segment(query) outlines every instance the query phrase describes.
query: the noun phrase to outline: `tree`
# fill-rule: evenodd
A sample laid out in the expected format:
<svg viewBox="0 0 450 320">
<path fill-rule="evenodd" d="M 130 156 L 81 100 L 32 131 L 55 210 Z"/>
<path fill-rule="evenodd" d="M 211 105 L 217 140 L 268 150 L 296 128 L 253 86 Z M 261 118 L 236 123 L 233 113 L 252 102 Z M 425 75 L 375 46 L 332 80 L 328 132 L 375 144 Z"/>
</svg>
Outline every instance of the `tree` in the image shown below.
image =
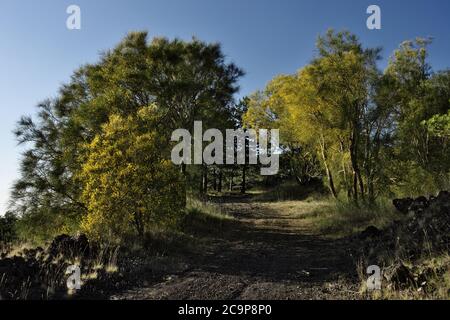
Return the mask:
<svg viewBox="0 0 450 320">
<path fill-rule="evenodd" d="M 448 149 L 440 137 L 434 136 L 422 123 L 438 115 L 446 114 L 450 108 L 450 72 L 446 71 L 434 72 L 427 61 L 428 50 L 431 40 L 419 38 L 414 41 L 405 41 L 394 54 L 384 75 L 391 78 L 390 91 L 396 93 L 391 97 L 394 113 L 394 139 L 391 158 L 394 163 L 389 166 L 393 168 L 390 173 L 391 178 L 395 179 L 403 192 L 414 189 L 415 193 L 434 192 L 448 185 L 448 167 L 445 160 Z M 415 176 L 423 177 L 417 180 Z"/>
<path fill-rule="evenodd" d="M 315 168 L 316 154 L 320 158 L 328 183 L 331 194 L 336 198 L 339 191 L 336 185 L 336 175 L 334 171 L 342 173 L 343 183 L 357 202 L 359 194 L 365 196 L 365 191 L 362 170 L 362 150 L 363 122 L 369 101 L 369 93 L 372 77 L 376 72 L 375 62 L 378 57 L 379 49 L 363 49 L 355 36 L 347 32 L 337 32 L 330 31 L 323 37 L 319 37 L 318 44 L 319 56 L 310 64 L 294 75 L 276 77 L 267 87 L 261 102 L 261 95 L 256 96 L 259 100 L 255 99 L 245 119 L 254 126 L 264 123 L 280 128 L 283 143 L 287 150 L 302 150 L 309 162 L 304 168 L 308 171 Z M 347 177 L 351 173 L 351 178 Z"/>
<path fill-rule="evenodd" d="M 160 135 L 169 137 L 173 130 L 179 128 L 191 129 L 194 121 L 200 119 L 208 126 L 220 128 L 231 115 L 234 106 L 233 95 L 238 90 L 237 81 L 244 73 L 232 63 L 227 63 L 219 45 L 205 43 L 195 39 L 189 42 L 159 38 L 147 42 L 147 32 L 132 32 L 114 48 L 103 53 L 98 63 L 85 65 L 75 71 L 69 83 L 61 87 L 58 97 L 40 104 L 37 117 L 23 117 L 19 122 L 15 133 L 19 142 L 28 148 L 22 158 L 20 179 L 15 183 L 11 198 L 11 209 L 22 217 L 32 217 L 31 221 L 54 221 L 58 226 L 51 232 L 57 232 L 69 226 L 76 226 L 83 216 L 87 214 L 87 207 L 81 196 L 82 190 L 80 182 L 74 178 L 81 171 L 90 150 L 82 147 L 90 143 L 100 134 L 112 115 L 124 117 L 133 116 L 142 108 L 153 104 L 157 105 L 158 122 L 154 124 Z"/>
<path fill-rule="evenodd" d="M 382 73 L 377 66 L 380 48 L 363 48 L 356 36 L 346 32 L 335 32 L 331 30 L 317 40 L 318 54 L 314 60 L 295 74 L 278 76 L 269 83 L 265 90 L 252 95 L 244 121 L 253 128 L 268 127 L 279 128 L 285 156 L 289 155 L 298 165 L 292 167 L 291 173 L 301 182 L 303 175 L 310 175 L 316 172 L 314 163 L 320 158 L 320 166 L 325 176 L 331 194 L 336 197 L 343 189 L 356 203 L 361 199 L 373 203 L 380 194 L 392 191 L 398 192 L 399 188 L 419 190 L 420 185 L 424 186 L 422 193 L 444 187 L 448 178 L 448 144 L 442 136 L 442 129 L 445 125 L 445 118 L 432 116 L 446 114 L 450 106 L 450 72 L 444 71 L 433 73 L 427 61 L 427 47 L 430 42 L 426 39 L 404 42 L 391 58 L 388 68 Z M 423 177 L 434 182 L 434 186 L 423 184 Z"/>
<path fill-rule="evenodd" d="M 39 215 L 45 216 L 45 220 L 60 220 L 64 217 L 67 221 L 72 220 L 85 210 L 84 204 L 79 200 L 80 188 L 72 180 L 74 171 L 77 166 L 77 158 L 69 151 L 77 141 L 73 142 L 65 130 L 68 124 L 68 113 L 61 108 L 61 100 L 57 99 L 53 101 L 48 100 L 38 105 L 39 111 L 36 121 L 29 117 L 22 117 L 15 132 L 19 143 L 29 147 L 23 154 L 21 162 L 21 178 L 14 184 L 11 198 L 12 208 L 16 215 L 23 217 L 29 217 L 31 221 L 40 220 Z"/>
<path fill-rule="evenodd" d="M 426 127 L 429 133 L 431 138 L 435 143 L 433 150 L 434 165 L 433 166 L 439 174 L 439 178 L 443 180 L 442 185 L 439 186 L 445 189 L 449 187 L 448 183 L 450 180 L 450 107 L 447 114 L 433 116 L 431 119 L 422 122 L 422 125 Z"/>
<path fill-rule="evenodd" d="M 370 134 L 364 131 L 367 114 L 370 110 L 370 97 L 369 93 L 373 84 L 373 80 L 377 73 L 376 62 L 379 58 L 380 48 L 363 49 L 356 36 L 346 32 L 340 32 L 336 33 L 329 31 L 325 37 L 319 38 L 318 45 L 320 56 L 313 64 L 317 69 L 315 77 L 319 87 L 319 94 L 327 106 L 338 110 L 338 118 L 342 122 L 338 123 L 337 129 L 343 130 L 339 138 L 342 151 L 348 150 L 352 174 L 351 192 L 355 201 L 358 202 L 358 193 L 364 198 L 366 193 L 362 170 L 365 156 L 362 151 L 362 143 L 364 134 L 370 139 Z"/>
<path fill-rule="evenodd" d="M 121 239 L 130 234 L 137 234 L 141 240 L 152 227 L 159 226 L 171 226 L 176 222 L 185 206 L 186 197 L 184 180 L 179 171 L 167 158 L 168 151 L 164 152 L 164 148 L 168 145 L 167 139 L 153 128 L 156 121 L 154 107 L 140 109 L 136 116 L 123 117 L 118 115 L 112 115 L 108 123 L 103 126 L 102 133 L 95 137 L 87 147 L 88 151 L 88 157 L 83 165 L 79 178 L 84 188 L 82 198 L 88 209 L 88 213 L 82 224 L 84 230 L 92 237 L 98 239 Z"/>
</svg>

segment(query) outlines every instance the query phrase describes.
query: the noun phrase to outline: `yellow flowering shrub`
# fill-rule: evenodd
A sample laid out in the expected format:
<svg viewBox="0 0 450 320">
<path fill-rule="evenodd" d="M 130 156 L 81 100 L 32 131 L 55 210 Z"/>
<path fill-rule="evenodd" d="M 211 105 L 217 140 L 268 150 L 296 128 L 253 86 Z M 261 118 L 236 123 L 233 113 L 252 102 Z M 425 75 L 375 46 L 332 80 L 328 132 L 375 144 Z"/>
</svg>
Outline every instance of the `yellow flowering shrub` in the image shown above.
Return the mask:
<svg viewBox="0 0 450 320">
<path fill-rule="evenodd" d="M 101 134 L 96 136 L 86 149 L 87 153 L 87 158 L 81 170 L 80 178 L 83 183 L 83 188 L 82 198 L 88 209 L 88 213 L 82 221 L 82 228 L 91 238 L 98 239 L 119 240 L 126 236 L 135 235 L 143 237 L 145 233 L 153 227 L 171 225 L 176 222 L 185 207 L 186 198 L 185 185 L 183 178 L 179 171 L 166 157 L 168 144 L 164 137 L 154 130 L 151 108 L 147 107 L 141 110 L 136 116 L 124 118 L 117 115 L 111 116 L 109 122 L 104 126 Z"/>
</svg>

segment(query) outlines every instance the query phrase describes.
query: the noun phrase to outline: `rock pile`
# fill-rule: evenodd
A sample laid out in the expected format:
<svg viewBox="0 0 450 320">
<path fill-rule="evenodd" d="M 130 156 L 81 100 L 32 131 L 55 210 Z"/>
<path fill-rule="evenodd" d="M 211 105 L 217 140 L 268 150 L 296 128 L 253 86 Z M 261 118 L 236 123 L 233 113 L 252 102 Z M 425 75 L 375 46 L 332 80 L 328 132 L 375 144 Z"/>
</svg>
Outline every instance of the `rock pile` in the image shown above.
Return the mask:
<svg viewBox="0 0 450 320">
<path fill-rule="evenodd" d="M 89 255 L 91 250 L 87 236 L 83 234 L 72 237 L 67 235 L 62 235 L 58 236 L 53 240 L 48 249 L 49 254 L 51 258 L 61 256 L 69 258 L 80 257 L 87 258 Z"/>
<path fill-rule="evenodd" d="M 374 227 L 370 227 L 360 234 L 360 239 L 364 241 L 363 250 L 370 264 L 384 265 L 384 276 L 389 285 L 397 289 L 406 286 L 414 285 L 420 287 L 422 283 L 426 283 L 426 271 L 417 272 L 414 268 L 407 267 L 402 261 L 415 261 L 432 252 L 438 254 L 449 252 L 450 236 L 450 192 L 442 191 L 436 196 L 400 199 L 394 199 L 393 204 L 398 211 L 404 214 L 405 218 L 400 221 L 395 221 L 388 229 L 380 230 Z"/>
<path fill-rule="evenodd" d="M 404 214 L 414 213 L 412 214 L 419 214 L 423 212 L 432 206 L 439 206 L 448 209 L 450 201 L 450 193 L 446 191 L 441 191 L 437 197 L 431 196 L 428 198 L 422 196 L 415 199 L 410 198 L 400 199 L 396 199 L 392 201 L 397 210 Z"/>
<path fill-rule="evenodd" d="M 375 227 L 371 226 L 361 233 L 359 237 L 366 242 L 365 247 L 365 252 L 368 253 L 370 258 L 376 258 L 377 254 L 385 255 L 388 252 L 394 253 L 398 258 L 409 259 L 418 258 L 424 250 L 443 251 L 448 250 L 450 242 L 450 192 L 443 191 L 437 196 L 426 197 L 399 199 L 394 200 L 393 203 L 397 210 L 405 215 L 405 218 L 400 221 L 395 221 L 391 226 L 384 230 L 380 230 Z"/>
</svg>

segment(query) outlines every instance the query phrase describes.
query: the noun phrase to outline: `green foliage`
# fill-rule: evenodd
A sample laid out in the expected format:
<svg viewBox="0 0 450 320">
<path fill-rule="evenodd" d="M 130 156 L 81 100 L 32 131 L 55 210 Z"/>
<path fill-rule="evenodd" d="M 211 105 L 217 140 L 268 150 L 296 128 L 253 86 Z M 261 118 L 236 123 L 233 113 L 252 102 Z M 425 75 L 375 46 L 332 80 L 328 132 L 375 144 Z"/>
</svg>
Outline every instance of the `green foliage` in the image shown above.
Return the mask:
<svg viewBox="0 0 450 320">
<path fill-rule="evenodd" d="M 390 188 L 394 196 L 402 197 L 406 197 L 426 195 L 436 194 L 442 190 L 447 190 L 450 186 L 450 174 L 432 172 L 428 171 L 413 161 L 408 161 L 398 162 L 393 161 L 389 171 L 394 175 L 402 178 L 395 182 L 397 183 L 391 183 Z"/>
<path fill-rule="evenodd" d="M 450 136 L 450 109 L 449 112 L 445 115 L 436 115 L 427 121 L 422 122 L 422 124 L 426 126 L 431 135 L 437 137 L 449 140 Z"/>
<path fill-rule="evenodd" d="M 12 214 L 11 212 L 7 212 L 2 218 L 0 215 L 0 243 L 5 243 L 7 244 L 17 240 L 17 217 Z"/>
<path fill-rule="evenodd" d="M 243 117 L 247 126 L 254 128 L 267 127 L 280 128 L 281 141 L 287 156 L 291 174 L 300 182 L 312 177 L 323 177 L 327 183 L 331 194 L 337 198 L 341 193 L 357 202 L 361 199 L 372 204 L 378 196 L 390 196 L 394 193 L 403 194 L 407 189 L 411 195 L 418 192 L 431 193 L 448 185 L 450 156 L 447 131 L 448 117 L 443 115 L 450 109 L 450 71 L 433 73 L 427 62 L 429 39 L 404 42 L 394 53 L 385 72 L 378 71 L 379 48 L 363 48 L 357 37 L 348 32 L 336 32 L 329 30 L 324 37 L 319 37 L 317 45 L 319 54 L 311 63 L 300 70 L 297 74 L 277 76 L 267 85 L 266 89 L 251 96 L 247 113 Z"/>
<path fill-rule="evenodd" d="M 21 218 L 18 227 L 20 235 L 45 239 L 61 232 L 72 233 L 82 228 L 96 237 L 137 233 L 141 235 L 155 224 L 172 225 L 185 201 L 180 201 L 185 189 L 205 196 L 211 188 L 218 193 L 239 188 L 243 194 L 256 182 L 262 182 L 251 166 L 182 166 L 183 182 L 177 169 L 168 163 L 169 153 L 166 149 L 172 130 L 179 128 L 191 129 L 195 120 L 202 120 L 205 127 L 223 129 L 231 128 L 280 128 L 282 147 L 280 176 L 265 179 L 266 183 L 292 177 L 301 187 L 320 178 L 335 198 L 344 196 L 356 203 L 375 203 L 378 197 L 400 194 L 431 193 L 449 185 L 450 161 L 449 141 L 450 71 L 433 72 L 427 61 L 429 38 L 403 42 L 393 54 L 385 71 L 378 69 L 379 48 L 365 48 L 356 36 L 347 31 L 339 32 L 330 30 L 317 41 L 317 57 L 295 74 L 277 76 L 262 90 L 236 104 L 234 98 L 242 71 L 232 63 L 227 63 L 219 44 L 208 44 L 195 39 L 187 41 L 158 38 L 148 41 L 146 32 L 132 32 L 114 48 L 105 52 L 97 63 L 85 65 L 75 71 L 69 83 L 61 87 L 59 95 L 38 105 L 37 117 L 22 117 L 15 132 L 18 142 L 26 147 L 21 163 L 21 177 L 14 185 L 12 195 L 12 210 Z"/>
<path fill-rule="evenodd" d="M 391 78 L 388 88 L 391 92 L 389 104 L 392 108 L 393 118 L 392 132 L 395 144 L 393 149 L 394 155 L 399 162 L 408 162 L 412 161 L 425 170 L 437 174 L 447 173 L 450 167 L 443 165 L 443 158 L 448 152 L 448 148 L 442 149 L 442 140 L 429 134 L 428 129 L 421 124 L 438 114 L 446 114 L 450 108 L 450 73 L 446 71 L 431 73 L 431 67 L 427 62 L 428 52 L 427 47 L 431 40 L 418 38 L 415 42 L 411 41 L 404 42 L 394 54 L 385 73 L 385 77 Z M 398 175 L 395 179 L 402 179 Z"/>
<path fill-rule="evenodd" d="M 29 117 L 23 117 L 19 122 L 15 133 L 20 144 L 30 148 L 23 153 L 20 167 L 21 175 L 20 179 L 14 184 L 11 199 L 14 213 L 23 218 L 21 231 L 36 228 L 36 230 L 53 220 L 58 227 L 63 220 L 70 224 L 76 221 L 84 209 L 84 205 L 78 200 L 80 192 L 79 186 L 75 185 L 72 180 L 73 173 L 77 165 L 77 157 L 70 152 L 77 141 L 65 144 L 68 135 L 64 130 L 67 123 L 67 112 L 61 109 L 60 101 L 47 101 L 38 105 L 39 112 L 36 121 Z M 28 227 L 24 225 L 28 221 L 32 223 Z M 48 228 L 50 234 L 52 228 Z"/>
<path fill-rule="evenodd" d="M 257 193 L 253 198 L 254 201 L 263 202 L 273 202 L 292 201 L 296 200 L 301 201 L 312 201 L 318 199 L 327 198 L 326 190 L 320 180 L 315 180 L 303 185 L 299 185 L 297 181 L 293 180 L 288 180 L 275 187 L 260 191 L 258 195 Z"/>
<path fill-rule="evenodd" d="M 75 217 L 73 212 L 62 212 L 50 207 L 44 207 L 37 211 L 32 211 L 19 218 L 17 222 L 17 232 L 19 240 L 28 243 L 41 246 L 46 242 L 61 234 L 76 234 L 80 229 L 81 216 L 76 215 Z"/>
<path fill-rule="evenodd" d="M 153 111 L 159 120 L 153 123 L 157 137 L 143 135 L 139 139 L 146 140 L 153 145 L 167 140 L 174 128 L 191 128 L 195 120 L 202 119 L 206 125 L 218 128 L 228 127 L 233 117 L 233 95 L 238 90 L 237 81 L 244 73 L 232 63 L 227 63 L 219 44 L 208 44 L 195 39 L 189 42 L 159 38 L 149 42 L 145 32 L 132 32 L 114 48 L 103 53 L 98 63 L 84 65 L 74 72 L 70 82 L 61 87 L 59 95 L 54 99 L 41 103 L 36 118 L 24 117 L 19 121 L 15 133 L 19 142 L 28 148 L 23 155 L 21 165 L 21 177 L 14 185 L 11 199 L 13 211 L 22 218 L 22 231 L 46 239 L 63 230 L 73 230 L 90 211 L 80 179 L 80 173 L 86 170 L 85 162 L 90 158 L 91 149 L 84 146 L 97 142 L 93 147 L 98 156 L 105 125 L 117 116 L 124 121 L 130 117 L 136 119 L 138 111 L 153 104 L 159 106 Z M 135 145 L 129 147 L 139 151 L 139 141 Z"/>
</svg>

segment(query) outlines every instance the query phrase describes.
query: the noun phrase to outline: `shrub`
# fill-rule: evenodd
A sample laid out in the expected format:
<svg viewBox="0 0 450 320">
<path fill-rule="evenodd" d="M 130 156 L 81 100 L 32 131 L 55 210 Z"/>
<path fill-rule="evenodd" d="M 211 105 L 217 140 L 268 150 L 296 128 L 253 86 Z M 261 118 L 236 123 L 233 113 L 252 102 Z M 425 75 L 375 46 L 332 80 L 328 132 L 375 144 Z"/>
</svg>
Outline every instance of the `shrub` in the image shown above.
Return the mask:
<svg viewBox="0 0 450 320">
<path fill-rule="evenodd" d="M 17 238 L 16 226 L 17 222 L 17 217 L 11 213 L 7 212 L 4 217 L 0 217 L 0 243 L 10 243 L 16 240 Z"/>
<path fill-rule="evenodd" d="M 103 128 L 102 134 L 97 136 L 87 147 L 88 156 L 80 175 L 84 185 L 82 198 L 89 210 L 82 223 L 82 228 L 93 239 L 120 240 L 131 235 L 137 235 L 142 239 L 147 231 L 153 227 L 174 225 L 185 207 L 186 197 L 184 180 L 179 170 L 168 160 L 164 159 L 164 146 L 169 145 L 163 136 L 153 129 L 151 108 L 144 108 L 134 117 L 125 118 L 118 116 L 112 116 L 107 124 Z"/>
</svg>

